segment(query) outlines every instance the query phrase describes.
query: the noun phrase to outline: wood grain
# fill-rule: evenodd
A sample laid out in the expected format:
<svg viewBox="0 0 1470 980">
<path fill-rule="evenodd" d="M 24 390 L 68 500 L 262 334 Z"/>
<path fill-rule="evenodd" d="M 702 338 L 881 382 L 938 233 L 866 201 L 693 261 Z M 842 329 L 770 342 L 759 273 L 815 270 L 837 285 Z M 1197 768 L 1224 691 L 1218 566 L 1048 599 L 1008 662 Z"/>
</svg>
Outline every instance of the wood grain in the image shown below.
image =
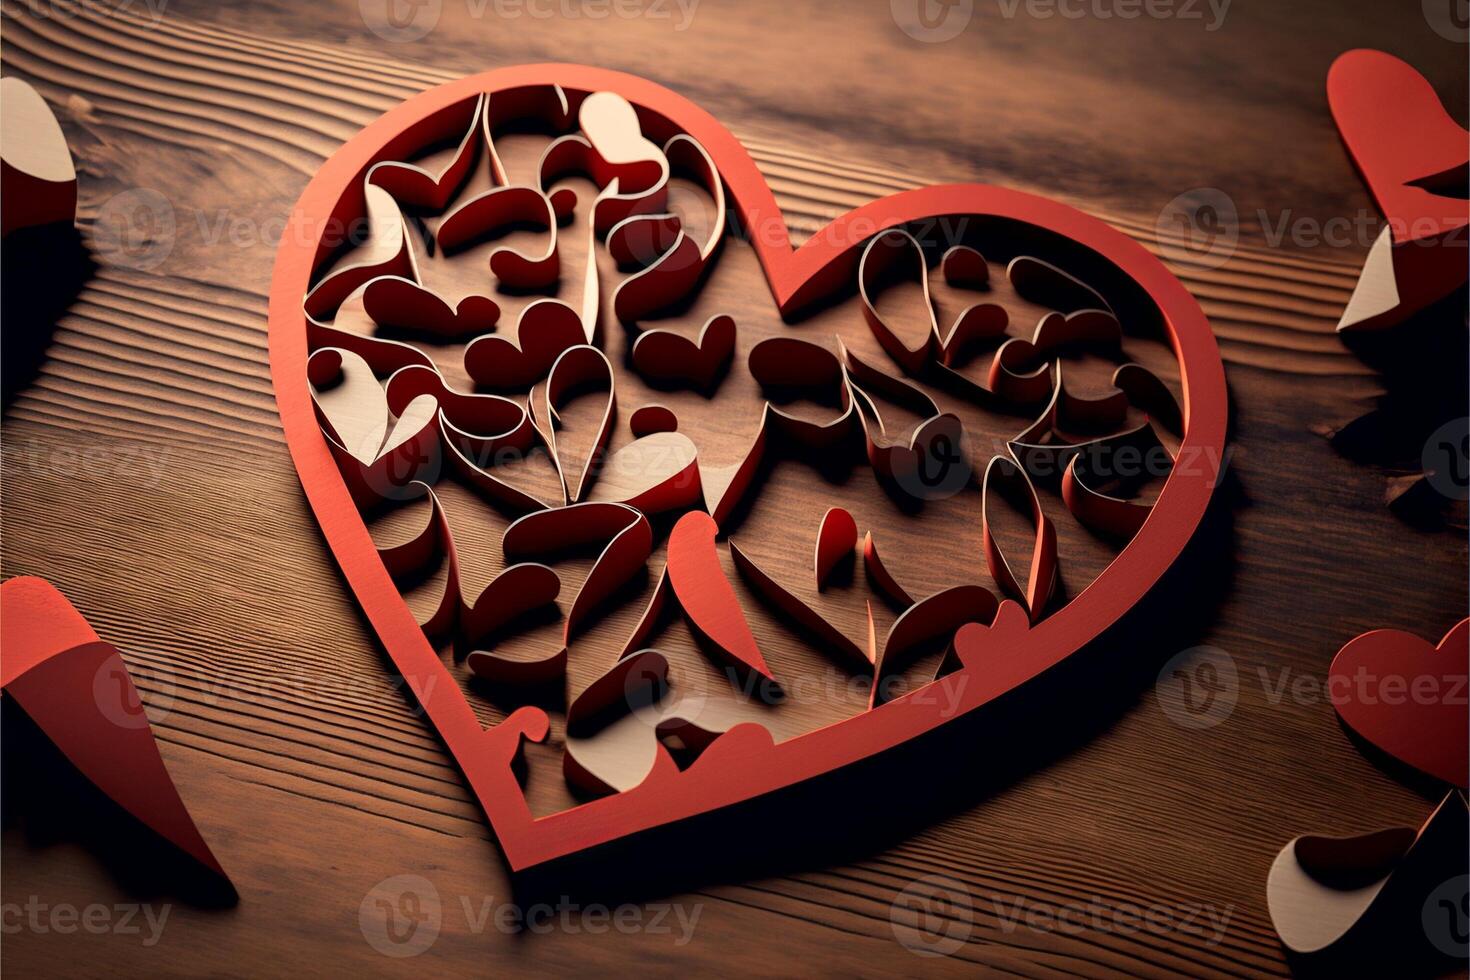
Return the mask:
<svg viewBox="0 0 1470 980">
<path fill-rule="evenodd" d="M 1276 696 L 1281 681 L 1322 676 L 1339 645 L 1366 628 L 1398 627 L 1435 637 L 1464 612 L 1466 549 L 1460 536 L 1408 528 L 1381 505 L 1385 474 L 1343 459 L 1309 429 L 1364 413 L 1383 389 L 1374 369 L 1343 347 L 1332 330 L 1368 246 L 1273 248 L 1248 221 L 1238 250 L 1218 269 L 1178 260 L 1154 238 L 1158 210 L 1191 187 L 1222 187 L 1247 219 L 1259 208 L 1319 220 L 1372 207 L 1336 142 L 1320 87 L 1333 54 L 1370 42 L 1410 59 L 1465 117 L 1465 50 L 1435 36 L 1409 5 L 1314 3 L 1233 9 L 1217 33 L 1184 23 L 1005 18 L 984 3 L 960 40 L 923 46 L 896 29 L 884 5 L 701 4 L 687 32 L 657 20 L 475 19 L 453 2 L 428 40 L 390 45 L 364 30 L 355 2 L 329 5 L 170 3 L 156 24 L 146 10 L 4 4 L 3 72 L 30 80 L 58 112 L 79 167 L 79 227 L 91 242 L 115 194 L 146 187 L 163 193 L 175 217 L 171 251 L 150 270 L 104 262 L 59 322 L 40 376 L 6 411 L 3 452 L 3 573 L 46 575 L 124 652 L 184 797 L 242 893 L 239 908 L 222 912 L 125 887 L 97 850 L 6 827 L 3 902 L 176 901 L 162 939 L 22 930 L 7 937 L 8 960 L 33 972 L 236 973 L 390 971 L 726 970 L 816 974 L 990 970 L 1026 976 L 1096 973 L 1254 975 L 1286 969 L 1264 908 L 1264 876 L 1279 845 L 1305 830 L 1346 833 L 1422 818 L 1431 802 L 1365 760 L 1342 733 L 1326 700 Z M 320 161 L 362 125 L 412 92 L 473 70 L 527 60 L 584 61 L 643 73 L 703 103 L 747 142 L 800 238 L 840 211 L 893 190 L 941 180 L 994 180 L 1082 205 L 1162 254 L 1203 305 L 1222 344 L 1235 408 L 1229 540 L 1201 588 L 1196 623 L 1138 638 L 1137 664 L 1154 665 L 1199 642 L 1229 651 L 1242 681 L 1236 711 L 1219 727 L 1193 732 L 1172 724 L 1144 679 L 1053 758 L 970 806 L 838 860 L 797 858 L 663 899 L 702 909 L 691 943 L 665 933 L 478 934 L 459 901 L 506 900 L 511 892 L 484 823 L 434 736 L 398 694 L 311 521 L 280 437 L 265 362 L 265 296 L 281 220 Z M 357 907 L 378 881 L 404 872 L 428 876 L 445 904 L 443 933 L 423 958 L 388 960 L 362 940 Z M 889 910 L 904 888 L 932 873 L 960 882 L 972 901 L 970 941 L 946 959 L 918 959 L 894 939 Z M 1206 905 L 1231 917 L 1219 943 L 1179 932 L 1036 929 L 1003 914 L 1080 905 Z"/>
</svg>

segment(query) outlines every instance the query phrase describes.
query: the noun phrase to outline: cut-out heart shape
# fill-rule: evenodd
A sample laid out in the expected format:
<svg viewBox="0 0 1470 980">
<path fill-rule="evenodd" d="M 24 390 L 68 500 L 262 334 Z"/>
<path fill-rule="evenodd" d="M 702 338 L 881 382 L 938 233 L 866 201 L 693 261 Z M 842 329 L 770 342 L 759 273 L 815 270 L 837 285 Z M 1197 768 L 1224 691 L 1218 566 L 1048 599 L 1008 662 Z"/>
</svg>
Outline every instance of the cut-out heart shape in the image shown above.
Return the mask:
<svg viewBox="0 0 1470 980">
<path fill-rule="evenodd" d="M 387 394 L 366 361 L 358 355 L 336 348 L 324 348 L 314 353 L 307 366 L 315 404 L 342 474 L 359 505 L 372 506 L 400 493 L 424 471 L 432 469 L 438 460 L 437 399 L 431 394 L 421 394 L 403 406 L 396 416 L 390 412 Z"/>
<path fill-rule="evenodd" d="M 859 408 L 857 414 L 866 437 L 868 459 L 876 473 L 891 487 L 909 497 L 919 499 L 951 495 L 969 481 L 968 462 L 963 450 L 964 436 L 961 420 L 951 413 L 941 413 L 933 399 L 923 391 L 901 379 L 878 371 L 844 348 L 844 369 Z M 922 420 L 905 437 L 890 432 L 871 394 L 878 394 L 918 416 Z"/>
<path fill-rule="evenodd" d="M 525 306 L 517 324 L 515 342 L 498 335 L 484 335 L 471 340 L 464 353 L 465 368 L 477 384 L 498 389 L 524 388 L 540 380 L 563 353 L 585 341 L 579 313 L 556 299 L 539 299 Z"/>
<path fill-rule="evenodd" d="M 380 276 L 368 282 L 363 289 L 362 300 L 365 312 L 378 326 L 410 330 L 423 330 L 447 338 L 483 333 L 492 329 L 499 320 L 500 307 L 486 296 L 470 295 L 462 298 L 453 309 L 437 294 L 409 279 L 397 276 Z"/>
<path fill-rule="evenodd" d="M 1081 649 L 1133 607 L 1173 562 L 1199 522 L 1214 489 L 1214 467 L 1174 471 L 1164 483 L 1149 520 L 1092 585 L 1035 625 L 1016 602 L 1002 602 L 989 627 L 970 622 L 955 633 L 949 673 L 932 683 L 941 697 L 899 696 L 848 719 L 778 740 L 761 724 L 734 724 L 682 771 L 655 733 L 638 733 L 640 758 L 614 795 L 537 818 L 527 805 L 513 765 L 527 740 L 542 742 L 552 737 L 546 710 L 528 705 L 486 730 L 451 669 L 428 642 L 372 544 L 316 418 L 307 381 L 307 335 L 321 336 L 302 311 L 302 298 L 333 254 L 317 237 L 334 213 L 362 214 L 362 176 L 373 163 L 409 155 L 399 136 L 416 122 L 483 92 L 493 112 L 503 93 L 536 88 L 566 95 L 565 106 L 596 107 L 593 93 L 610 92 L 637 109 L 619 113 L 663 137 L 684 132 L 708 152 L 742 228 L 759 230 L 748 239 L 783 319 L 852 289 L 863 246 L 875 234 L 947 215 L 977 215 L 996 226 L 1027 228 L 1100 258 L 1158 311 L 1157 323 L 1179 360 L 1185 427 L 1180 449 L 1214 461 L 1222 456 L 1226 414 L 1224 379 L 1213 337 L 1196 303 L 1159 262 L 1126 236 L 1064 205 L 1005 189 L 956 185 L 903 192 L 844 215 L 794 250 L 773 196 L 740 144 L 707 114 L 653 83 L 617 73 L 568 65 L 538 65 L 490 72 L 424 93 L 345 144 L 312 181 L 281 240 L 271 301 L 271 365 L 287 441 L 323 533 L 396 667 L 460 766 L 487 815 L 511 869 L 517 871 L 776 792 L 869 759 L 981 709 Z M 668 586 L 658 587 L 636 631 L 645 633 L 672 598 L 728 647 L 745 649 L 749 624 L 729 622 L 730 606 L 690 587 L 689 578 L 733 598 L 715 541 L 719 524 L 769 444 L 836 445 L 857 432 L 852 417 L 860 400 L 840 377 L 826 393 L 837 419 L 802 430 L 765 405 L 751 451 L 716 489 L 706 485 L 717 513 L 686 515 L 671 536 Z M 608 160 L 581 134 L 570 134 L 547 147 L 536 177 L 546 189 L 559 173 L 588 167 L 601 190 L 586 232 L 594 240 L 629 215 L 667 212 L 667 164 L 641 147 L 626 160 Z M 555 456 L 557 407 L 576 381 L 610 378 L 605 365 L 596 371 L 552 371 L 532 397 L 532 417 Z M 598 293 L 594 263 L 588 263 L 580 311 L 587 341 L 595 335 Z M 567 195 L 551 188 L 551 207 L 558 221 L 571 216 Z M 564 352 L 561 364 L 600 356 L 592 347 Z M 916 620 L 892 638 L 894 666 Z M 571 499 L 583 499 L 591 478 L 571 480 Z M 975 594 L 959 606 L 967 616 L 986 604 Z M 677 559 L 684 551 L 695 556 L 691 567 Z"/>
<path fill-rule="evenodd" d="M 1467 787 L 1470 758 L 1466 732 L 1470 725 L 1470 696 L 1466 678 L 1470 673 L 1470 618 L 1459 622 L 1434 646 L 1418 636 L 1397 630 L 1376 630 L 1358 636 L 1343 647 L 1333 659 L 1328 675 L 1332 702 L 1343 723 L 1374 746 L 1413 768 L 1458 787 Z"/>
<path fill-rule="evenodd" d="M 1466 168 L 1470 161 L 1470 135 L 1445 109 L 1428 81 L 1410 65 L 1383 52 L 1359 48 L 1340 55 L 1327 73 L 1327 98 L 1342 139 L 1387 222 L 1371 249 L 1363 272 L 1337 329 L 1377 329 L 1398 324 L 1466 283 L 1465 247 L 1470 208 L 1465 196 Z"/>
<path fill-rule="evenodd" d="M 540 414 L 544 428 L 543 434 L 561 476 L 568 502 L 578 502 L 589 483 L 588 476 L 607 445 L 616 408 L 616 392 L 613 371 L 605 355 L 595 347 L 581 345 L 566 349 L 556 359 L 541 390 Z M 580 466 L 568 467 L 569 460 L 564 458 L 557 445 L 555 427 L 557 410 L 572 394 L 604 387 L 606 394 L 600 423 L 590 448 Z M 569 471 L 574 478 L 568 480 Z"/>
<path fill-rule="evenodd" d="M 482 94 L 444 110 L 425 120 L 414 134 L 414 142 L 421 146 L 435 146 L 459 138 L 458 145 L 449 160 L 432 173 L 420 165 L 399 161 L 385 161 L 375 164 L 368 172 L 367 183 L 385 188 L 398 202 L 433 212 L 442 211 L 468 177 L 479 155 L 482 142 L 481 122 L 487 98 Z"/>
<path fill-rule="evenodd" d="M 635 368 L 645 379 L 662 384 L 688 383 L 701 390 L 710 390 L 733 357 L 736 337 L 736 325 L 732 317 L 723 314 L 710 317 L 700 330 L 697 341 L 691 341 L 682 335 L 663 329 L 647 330 L 639 335 L 632 345 L 631 357 Z"/>
</svg>

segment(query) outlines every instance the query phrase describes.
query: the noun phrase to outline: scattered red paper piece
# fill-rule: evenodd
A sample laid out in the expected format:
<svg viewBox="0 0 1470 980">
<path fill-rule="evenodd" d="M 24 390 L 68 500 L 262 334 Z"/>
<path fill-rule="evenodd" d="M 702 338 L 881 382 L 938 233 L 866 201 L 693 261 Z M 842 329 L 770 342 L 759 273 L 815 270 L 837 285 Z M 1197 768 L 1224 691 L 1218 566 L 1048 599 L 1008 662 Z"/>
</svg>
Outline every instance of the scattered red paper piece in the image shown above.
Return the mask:
<svg viewBox="0 0 1470 980">
<path fill-rule="evenodd" d="M 721 566 L 716 541 L 718 527 L 710 515 L 693 510 L 684 515 L 673 528 L 668 543 L 668 575 L 674 594 L 695 629 L 721 653 L 739 665 L 754 671 L 768 679 L 775 680 L 745 619 L 740 603 Z"/>
<path fill-rule="evenodd" d="M 825 513 L 819 526 L 814 555 L 814 567 L 816 588 L 820 591 L 832 571 L 843 558 L 850 556 L 857 543 L 857 525 L 851 514 L 846 509 L 833 507 Z"/>
<path fill-rule="evenodd" d="M 17 577 L 0 584 L 0 689 L 14 701 L 79 772 L 127 812 L 226 882 L 229 878 L 198 831 L 164 765 L 126 664 L 112 645 L 100 640 L 86 620 L 53 585 L 37 577 Z"/>
<path fill-rule="evenodd" d="M 1410 65 L 1384 52 L 1360 48 L 1340 55 L 1329 69 L 1326 88 L 1332 114 L 1348 151 L 1385 218 L 1386 226 L 1372 247 L 1359 282 L 1338 325 L 1338 329 L 1377 329 L 1397 325 L 1467 282 L 1466 229 L 1470 222 L 1470 206 L 1465 197 L 1466 174 L 1470 159 L 1470 134 L 1447 112 L 1428 81 Z"/>
</svg>

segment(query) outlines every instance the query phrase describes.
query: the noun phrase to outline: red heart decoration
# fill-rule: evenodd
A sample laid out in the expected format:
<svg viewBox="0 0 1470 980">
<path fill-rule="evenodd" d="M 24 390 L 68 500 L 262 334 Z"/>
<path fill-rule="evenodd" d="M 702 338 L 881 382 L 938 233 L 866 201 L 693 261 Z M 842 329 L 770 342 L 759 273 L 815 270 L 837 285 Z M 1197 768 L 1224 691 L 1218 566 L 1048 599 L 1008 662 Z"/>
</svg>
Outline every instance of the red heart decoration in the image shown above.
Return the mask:
<svg viewBox="0 0 1470 980">
<path fill-rule="evenodd" d="M 1467 676 L 1470 672 L 1470 618 L 1451 629 L 1435 647 L 1417 635 L 1395 630 L 1376 630 L 1360 635 L 1344 646 L 1334 658 L 1329 671 L 1329 693 L 1341 720 L 1364 739 L 1405 764 L 1451 784 L 1465 788 L 1470 761 L 1470 742 L 1466 736 L 1470 723 L 1470 693 L 1467 689 Z"/>
<path fill-rule="evenodd" d="M 1327 86 L 1328 102 L 1343 140 L 1389 226 L 1370 252 L 1364 275 L 1370 289 L 1361 296 L 1356 290 L 1342 324 L 1359 327 L 1391 326 L 1438 300 L 1467 282 L 1465 249 L 1470 210 L 1464 196 L 1470 159 L 1470 135 L 1445 109 L 1428 81 L 1410 65 L 1381 51 L 1358 49 L 1339 55 L 1328 72 Z M 1391 302 L 1375 295 L 1387 288 L 1393 293 Z"/>
<path fill-rule="evenodd" d="M 736 327 L 732 317 L 721 314 L 712 317 L 705 323 L 695 341 L 667 330 L 657 329 L 645 331 L 635 341 L 631 355 L 635 365 L 644 376 L 667 383 L 686 381 L 703 390 L 711 387 L 725 364 L 732 358 L 735 349 Z"/>
<path fill-rule="evenodd" d="M 1470 223 L 1464 199 L 1449 193 L 1450 182 L 1456 180 L 1463 195 L 1464 171 L 1470 152 L 1470 134 L 1446 111 L 1429 82 L 1406 62 L 1378 50 L 1358 49 L 1339 55 L 1328 72 L 1327 88 L 1330 106 L 1342 138 L 1371 192 L 1392 228 L 1395 245 L 1421 238 L 1441 236 Z M 1446 175 L 1443 188 L 1424 187 L 1424 183 Z"/>
<path fill-rule="evenodd" d="M 882 753 L 981 707 L 1066 659 L 1127 613 L 1174 563 L 1203 516 L 1219 474 L 1227 420 L 1224 373 L 1212 333 L 1197 303 L 1160 262 L 1127 236 L 1071 207 L 1025 193 L 980 185 L 945 185 L 904 192 L 871 203 L 838 218 L 794 249 L 774 197 L 742 145 L 710 115 L 677 94 L 636 76 L 583 66 L 544 64 L 501 69 L 452 82 L 414 97 L 367 127 L 324 163 L 294 209 L 276 260 L 270 307 L 270 361 L 285 435 L 304 490 L 343 573 L 388 653 L 470 782 L 514 871 L 789 787 Z M 737 725 L 713 741 L 687 770 L 661 763 L 635 787 L 551 815 L 533 817 L 512 764 L 524 739 L 543 740 L 550 720 L 540 707 L 523 707 L 487 731 L 399 593 L 355 507 L 314 415 L 306 379 L 307 329 L 301 299 L 329 250 L 317 236 L 361 206 L 359 187 L 368 168 L 402 150 L 401 137 L 437 113 L 480 94 L 559 84 L 572 98 L 607 90 L 631 102 L 645 124 L 694 136 L 714 160 L 742 227 L 760 230 L 750 238 L 781 313 L 790 313 L 853 282 L 862 246 L 874 231 L 956 214 L 981 214 L 1046 229 L 1107 260 L 1151 299 L 1179 358 L 1187 422 L 1180 451 L 1205 462 L 1170 474 L 1144 527 L 1095 582 L 1064 607 L 1034 626 L 1020 607 L 1004 602 L 990 627 L 966 626 L 956 644 L 961 667 L 923 690 L 938 696 L 905 695 L 847 720 L 776 743 L 761 725 Z"/>
</svg>

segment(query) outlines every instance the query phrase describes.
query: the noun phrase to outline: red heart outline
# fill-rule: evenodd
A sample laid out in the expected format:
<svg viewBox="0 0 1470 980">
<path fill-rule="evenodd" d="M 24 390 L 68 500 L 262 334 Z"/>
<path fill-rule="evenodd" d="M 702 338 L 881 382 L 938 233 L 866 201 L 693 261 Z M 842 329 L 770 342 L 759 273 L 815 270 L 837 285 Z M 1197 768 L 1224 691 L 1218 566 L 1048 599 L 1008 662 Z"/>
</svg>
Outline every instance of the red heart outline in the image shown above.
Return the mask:
<svg viewBox="0 0 1470 980">
<path fill-rule="evenodd" d="M 269 307 L 269 360 L 284 433 L 308 501 L 348 583 L 389 655 L 451 752 L 484 810 L 513 872 L 650 829 L 762 796 L 875 755 L 969 713 L 1054 666 L 1101 634 L 1142 599 L 1181 553 L 1206 511 L 1222 463 L 1227 421 L 1225 377 L 1216 342 L 1200 307 L 1177 279 L 1143 247 L 1102 222 L 1065 205 L 1014 190 L 970 184 L 939 185 L 896 194 L 847 212 L 794 250 L 775 197 L 744 147 L 707 112 L 676 93 L 634 75 L 577 65 L 541 64 L 498 69 L 451 82 L 411 98 L 369 125 L 325 161 L 292 211 L 277 254 Z M 1160 309 L 1181 369 L 1185 422 L 1181 461 L 1165 482 L 1151 515 L 1125 550 L 1079 596 L 1033 628 L 1003 607 L 994 628 L 1016 633 L 1007 656 L 988 662 L 986 671 L 958 671 L 935 683 L 951 688 L 934 697 L 933 684 L 854 717 L 775 745 L 760 726 L 738 726 L 718 740 L 686 771 L 660 763 L 640 786 L 544 817 L 533 818 L 511 764 L 522 738 L 544 739 L 548 719 L 536 709 L 522 708 L 500 725 L 484 730 L 448 668 L 429 644 L 374 548 L 313 413 L 306 377 L 307 331 L 302 306 L 312 272 L 329 252 L 323 229 L 345 227 L 360 209 L 363 178 L 370 165 L 412 149 L 412 127 L 442 109 L 482 92 L 556 84 L 572 92 L 614 91 L 663 124 L 697 138 L 717 164 L 783 315 L 853 279 L 862 243 L 878 230 L 955 213 L 995 216 L 1040 226 L 1082 244 L 1134 280 Z"/>
</svg>

